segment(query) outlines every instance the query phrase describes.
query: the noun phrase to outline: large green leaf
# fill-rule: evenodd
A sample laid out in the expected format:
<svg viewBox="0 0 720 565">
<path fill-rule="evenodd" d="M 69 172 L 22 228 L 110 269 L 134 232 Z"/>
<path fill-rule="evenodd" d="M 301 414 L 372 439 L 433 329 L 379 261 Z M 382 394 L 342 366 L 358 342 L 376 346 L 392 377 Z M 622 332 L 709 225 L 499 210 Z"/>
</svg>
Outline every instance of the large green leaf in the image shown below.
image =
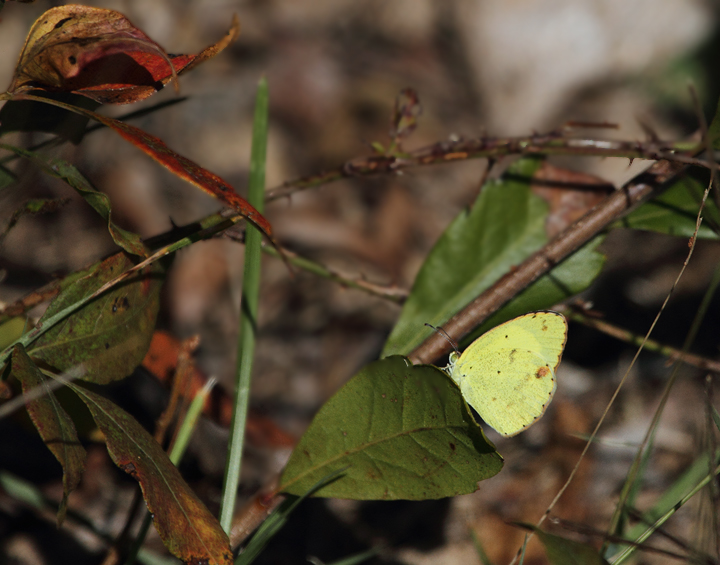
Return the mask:
<svg viewBox="0 0 720 565">
<path fill-rule="evenodd" d="M 21 383 L 24 395 L 41 387 L 43 394 L 26 401 L 26 408 L 43 441 L 56 458 L 63 468 L 63 497 L 58 510 L 58 524 L 62 523 L 66 512 L 68 495 L 78 486 L 85 467 L 86 452 L 80 443 L 72 420 L 60 404 L 48 385 L 48 381 L 32 361 L 21 345 L 15 345 L 12 358 L 12 374 Z"/>
<path fill-rule="evenodd" d="M 371 364 L 360 371 L 323 406 L 296 447 L 282 475 L 280 490 L 301 496 L 330 473 L 345 469 L 341 477 L 319 491 L 318 496 L 365 500 L 382 499 L 404 499 L 415 500 L 434 499 L 475 492 L 478 482 L 499 473 L 503 460 L 474 420 L 458 388 L 445 373 L 430 365 L 413 366 L 406 358 L 395 356 Z"/>
<path fill-rule="evenodd" d="M 540 278 L 524 290 L 508 303 L 462 340 L 462 344 L 468 343 L 495 326 L 528 312 L 547 308 L 587 288 L 597 276 L 603 267 L 606 257 L 596 249 L 603 241 L 605 236 L 598 236 L 589 242 L 545 275 Z"/>
<path fill-rule="evenodd" d="M 156 263 L 146 269 L 135 274 L 89 303 L 38 338 L 27 350 L 32 359 L 40 360 L 60 371 L 66 371 L 80 363 L 84 363 L 85 373 L 82 379 L 102 384 L 126 377 L 140 364 L 149 346 L 159 306 L 159 293 L 163 279 L 160 266 Z M 60 294 L 54 299 L 41 319 L 40 324 L 65 308 L 90 295 L 107 283 L 134 265 L 126 253 L 119 253 L 67 279 Z"/>
<path fill-rule="evenodd" d="M 530 191 L 530 182 L 539 162 L 535 159 L 524 159 L 514 164 L 501 179 L 487 182 L 471 209 L 463 211 L 450 225 L 431 251 L 417 276 L 411 293 L 383 351 L 383 355 L 408 354 L 434 331 L 424 324 L 441 325 L 547 242 L 545 223 L 548 212 L 547 204 Z M 595 250 L 601 239 L 595 239 L 540 279 L 500 310 L 483 328 L 487 328 L 526 312 L 546 308 L 587 288 L 602 268 L 604 257 Z"/>
<path fill-rule="evenodd" d="M 616 223 L 613 227 L 622 227 L 654 231 L 675 236 L 691 237 L 695 230 L 698 212 L 705 186 L 694 177 L 686 175 L 666 190 L 659 196 L 645 203 Z M 706 203 L 703 215 L 706 219 L 701 226 L 698 232 L 698 237 L 708 239 L 718 239 L 718 233 L 712 228 L 720 225 L 720 215 L 713 199 L 709 198 Z"/>
<path fill-rule="evenodd" d="M 187 563 L 230 564 L 233 559 L 228 538 L 217 520 L 189 487 L 161 447 L 137 421 L 110 400 L 71 383 L 71 388 L 76 392 L 87 406 L 105 439 L 109 454 L 116 465 L 139 482 L 145 500 L 159 535 L 170 552 Z"/>
</svg>

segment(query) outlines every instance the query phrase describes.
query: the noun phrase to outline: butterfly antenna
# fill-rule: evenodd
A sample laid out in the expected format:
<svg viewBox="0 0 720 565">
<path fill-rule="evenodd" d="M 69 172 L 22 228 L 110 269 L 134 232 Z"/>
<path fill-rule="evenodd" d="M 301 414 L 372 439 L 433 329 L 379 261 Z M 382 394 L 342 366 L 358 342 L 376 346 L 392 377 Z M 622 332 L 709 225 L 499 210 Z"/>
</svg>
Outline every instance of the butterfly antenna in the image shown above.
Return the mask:
<svg viewBox="0 0 720 565">
<path fill-rule="evenodd" d="M 458 349 L 457 344 L 447 333 L 442 327 L 436 327 L 429 323 L 425 323 L 425 326 L 432 328 L 435 332 L 439 334 L 447 340 L 450 344 L 456 353 L 459 355 L 460 353 Z"/>
</svg>

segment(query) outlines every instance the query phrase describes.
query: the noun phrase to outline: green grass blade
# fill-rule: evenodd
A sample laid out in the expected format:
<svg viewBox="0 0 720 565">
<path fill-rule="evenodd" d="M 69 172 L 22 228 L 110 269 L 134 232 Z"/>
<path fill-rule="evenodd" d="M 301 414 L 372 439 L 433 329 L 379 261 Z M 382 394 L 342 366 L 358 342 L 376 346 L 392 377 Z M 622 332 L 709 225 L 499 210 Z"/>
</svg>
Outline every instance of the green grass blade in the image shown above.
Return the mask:
<svg viewBox="0 0 720 565">
<path fill-rule="evenodd" d="M 630 546 L 614 557 L 611 562 L 614 565 L 619 565 L 627 561 L 646 539 L 647 539 L 696 494 L 702 490 L 712 479 L 720 473 L 720 467 L 716 467 L 711 473 L 706 473 L 703 479 L 695 485 L 695 487 L 665 512 L 653 523 L 644 530 L 635 540 L 636 545 Z M 697 462 L 707 466 L 707 460 Z M 693 470 L 697 467 L 697 463 L 693 466 Z"/>
<path fill-rule="evenodd" d="M 315 565 L 357 565 L 364 562 L 378 554 L 379 550 L 378 548 L 371 548 L 371 549 L 351 555 L 328 564 L 322 564 L 322 562 L 315 558 L 311 557 L 307 560 Z"/>
<path fill-rule="evenodd" d="M 642 478 L 640 472 L 644 458 L 651 452 L 656 429 L 671 391 L 679 373 L 679 364 L 676 363 L 669 378 L 657 409 L 643 441 L 634 459 L 623 487 L 614 513 L 611 518 L 609 531 L 610 535 L 622 536 L 622 520 L 627 507 L 628 498 L 634 491 L 634 483 Z M 716 292 L 720 287 L 720 265 L 716 267 L 702 301 L 698 308 L 682 348 L 683 353 L 688 352 L 696 337 L 702 322 L 709 309 L 712 300 Z M 615 548 L 609 548 L 609 544 L 605 543 L 603 547 L 602 554 L 607 556 L 612 553 Z"/>
<path fill-rule="evenodd" d="M 471 529 L 470 534 L 479 560 L 482 565 L 493 565 L 486 552 L 482 544 L 475 531 Z"/>
<path fill-rule="evenodd" d="M 171 462 L 177 466 L 181 460 L 186 450 L 188 444 L 196 427 L 206 401 L 217 381 L 212 377 L 195 396 L 189 407 L 178 432 L 177 437 L 170 451 L 169 455 Z"/>
<path fill-rule="evenodd" d="M 230 531 L 239 481 L 249 398 L 251 376 L 257 327 L 257 316 L 260 278 L 261 232 L 248 224 L 246 233 L 245 258 L 238 344 L 238 356 L 236 370 L 236 389 L 235 406 L 230 431 L 229 449 L 223 488 L 223 494 L 220 513 L 220 524 L 226 532 Z M 263 77 L 258 84 L 253 130 L 248 201 L 262 214 L 265 183 L 265 167 L 268 127 L 268 111 L 269 101 L 267 81 Z"/>
</svg>

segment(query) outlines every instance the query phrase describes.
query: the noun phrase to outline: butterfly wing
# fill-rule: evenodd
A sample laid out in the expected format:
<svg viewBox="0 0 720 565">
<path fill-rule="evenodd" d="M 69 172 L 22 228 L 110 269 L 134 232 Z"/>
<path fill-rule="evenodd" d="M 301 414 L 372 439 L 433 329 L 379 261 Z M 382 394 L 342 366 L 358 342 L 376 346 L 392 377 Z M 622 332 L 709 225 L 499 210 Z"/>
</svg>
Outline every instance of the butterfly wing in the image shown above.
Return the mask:
<svg viewBox="0 0 720 565">
<path fill-rule="evenodd" d="M 512 436 L 524 430 L 541 417 L 552 398 L 556 387 L 555 371 L 560 361 L 567 335 L 567 325 L 563 316 L 553 312 L 536 312 L 513 319 L 487 332 L 470 345 L 452 367 L 451 375 L 460 387 L 465 399 L 478 413 L 486 423 L 505 436 Z"/>
</svg>

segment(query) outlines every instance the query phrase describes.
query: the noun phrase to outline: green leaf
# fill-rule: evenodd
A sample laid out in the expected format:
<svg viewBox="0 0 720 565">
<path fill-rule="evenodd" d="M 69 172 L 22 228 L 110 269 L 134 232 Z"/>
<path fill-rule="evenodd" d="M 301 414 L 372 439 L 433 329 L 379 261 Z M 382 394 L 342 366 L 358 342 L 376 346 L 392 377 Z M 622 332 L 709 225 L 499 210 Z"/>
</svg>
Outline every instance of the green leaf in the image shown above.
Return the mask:
<svg viewBox="0 0 720 565">
<path fill-rule="evenodd" d="M 377 548 L 371 548 L 371 549 L 342 558 L 326 565 L 358 565 L 368 560 L 377 555 L 381 551 Z M 319 560 L 307 559 L 314 565 L 323 564 Z"/>
<path fill-rule="evenodd" d="M 590 285 L 600 272 L 605 262 L 605 256 L 596 250 L 604 240 L 604 236 L 598 236 L 579 249 L 564 261 L 524 290 L 512 300 L 490 317 L 480 326 L 463 339 L 462 344 L 471 342 L 478 336 L 499 324 L 531 311 L 544 309 L 582 291 Z"/>
<path fill-rule="evenodd" d="M 31 161 L 48 175 L 64 181 L 77 191 L 89 205 L 99 213 L 107 223 L 109 232 L 114 242 L 120 247 L 129 253 L 144 257 L 148 255 L 147 250 L 138 235 L 123 229 L 114 224 L 111 218 L 111 209 L 109 197 L 93 188 L 89 181 L 72 165 L 61 159 L 49 159 L 39 154 L 10 145 L 0 144 L 0 148 L 13 152 Z"/>
<path fill-rule="evenodd" d="M 156 263 L 146 269 L 135 274 L 104 294 L 93 300 L 39 337 L 28 349 L 29 355 L 36 360 L 40 360 L 62 372 L 83 362 L 85 370 L 84 380 L 105 384 L 126 377 L 140 364 L 149 346 L 159 306 L 159 293 L 162 282 L 161 268 Z M 90 295 L 123 272 L 135 265 L 125 253 L 118 253 L 84 271 L 74 274 L 52 302 L 38 324 L 42 324 L 56 313 Z"/>
<path fill-rule="evenodd" d="M 515 163 L 500 179 L 487 182 L 470 210 L 463 211 L 450 225 L 431 251 L 417 276 L 411 293 L 403 308 L 401 315 L 384 348 L 383 355 L 407 354 L 428 337 L 433 330 L 424 324 L 440 326 L 479 295 L 547 242 L 545 223 L 548 211 L 547 204 L 530 191 L 530 181 L 538 166 L 538 159 L 524 159 Z M 525 312 L 546 308 L 587 288 L 602 268 L 604 257 L 595 250 L 601 239 L 596 239 L 559 265 L 496 313 L 492 320 L 493 326 Z M 489 320 L 483 327 L 491 327 Z"/>
<path fill-rule="evenodd" d="M 616 223 L 613 227 L 633 228 L 689 238 L 694 232 L 699 208 L 705 188 L 696 178 L 686 175 L 666 190 L 659 196 L 645 203 Z M 703 222 L 698 232 L 698 237 L 705 239 L 718 239 L 718 234 L 713 230 L 713 226 L 720 226 L 720 215 L 714 201 L 710 198 L 706 203 L 703 214 L 707 221 Z"/>
<path fill-rule="evenodd" d="M 227 536 L 216 519 L 189 487 L 161 447 L 135 419 L 109 400 L 75 384 L 69 384 L 87 406 L 105 438 L 109 454 L 116 465 L 139 482 L 147 506 L 153 517 L 155 526 L 164 544 L 172 554 L 186 562 L 216 564 L 232 564 L 232 554 Z"/>
<path fill-rule="evenodd" d="M 375 141 L 376 142 L 371 142 L 370 144 L 372 148 L 377 154 L 381 155 L 385 153 L 385 149 L 382 143 Z"/>
<path fill-rule="evenodd" d="M 607 561 L 601 557 L 595 549 L 587 545 L 578 542 L 545 532 L 535 526 L 524 524 L 518 524 L 525 528 L 532 530 L 544 546 L 548 561 L 552 565 L 609 565 Z"/>
<path fill-rule="evenodd" d="M 92 208 L 106 221 L 109 232 L 115 244 L 131 254 L 143 257 L 148 256 L 148 251 L 137 234 L 123 229 L 116 225 L 111 218 L 111 206 L 109 197 L 105 194 L 94 189 L 88 180 L 72 165 L 60 159 L 51 159 L 49 164 L 56 177 L 62 179 L 75 189 Z"/>
<path fill-rule="evenodd" d="M 473 543 L 475 549 L 479 560 L 482 565 L 493 565 L 487 554 L 483 546 L 474 529 L 470 528 L 470 533 Z"/>
<path fill-rule="evenodd" d="M 3 470 L 0 473 L 0 487 L 9 495 L 13 498 L 35 509 L 43 509 L 46 505 L 46 500 L 39 488 L 30 481 Z"/>
<path fill-rule="evenodd" d="M 662 517 L 680 508 L 684 499 L 710 474 L 712 476 L 713 470 L 720 461 L 720 454 L 712 458 L 706 453 L 701 453 L 689 467 L 672 484 L 667 487 L 654 503 L 652 507 L 643 513 L 642 520 L 631 528 L 623 535 L 624 539 L 645 541 L 641 537 L 646 531 L 655 525 L 660 528 L 663 524 L 656 524 Z M 637 548 L 630 547 L 628 553 L 634 552 Z"/>
<path fill-rule="evenodd" d="M 0 350 L 4 349 L 15 342 L 19 338 L 21 337 L 27 325 L 25 317 L 19 316 L 0 323 Z"/>
<path fill-rule="evenodd" d="M 369 364 L 357 374 L 322 407 L 293 452 L 281 478 L 280 490 L 291 494 L 302 495 L 324 476 L 344 468 L 345 472 L 339 479 L 320 490 L 318 496 L 363 500 L 386 499 L 426 500 L 475 492 L 478 482 L 497 474 L 502 466 L 502 459 L 474 420 L 458 388 L 445 373 L 430 365 L 413 366 L 403 357 L 396 356 Z"/>
<path fill-rule="evenodd" d="M 15 345 L 12 358 L 12 374 L 20 381 L 24 394 L 37 387 L 44 388 L 44 394 L 31 400 L 26 400 L 26 407 L 32 421 L 43 441 L 56 458 L 63 468 L 63 497 L 58 510 L 57 519 L 59 525 L 63 522 L 67 508 L 67 500 L 70 492 L 78 486 L 85 468 L 86 453 L 79 440 L 72 419 L 62 407 L 48 385 L 48 381 L 32 361 L 21 345 Z"/>
</svg>

